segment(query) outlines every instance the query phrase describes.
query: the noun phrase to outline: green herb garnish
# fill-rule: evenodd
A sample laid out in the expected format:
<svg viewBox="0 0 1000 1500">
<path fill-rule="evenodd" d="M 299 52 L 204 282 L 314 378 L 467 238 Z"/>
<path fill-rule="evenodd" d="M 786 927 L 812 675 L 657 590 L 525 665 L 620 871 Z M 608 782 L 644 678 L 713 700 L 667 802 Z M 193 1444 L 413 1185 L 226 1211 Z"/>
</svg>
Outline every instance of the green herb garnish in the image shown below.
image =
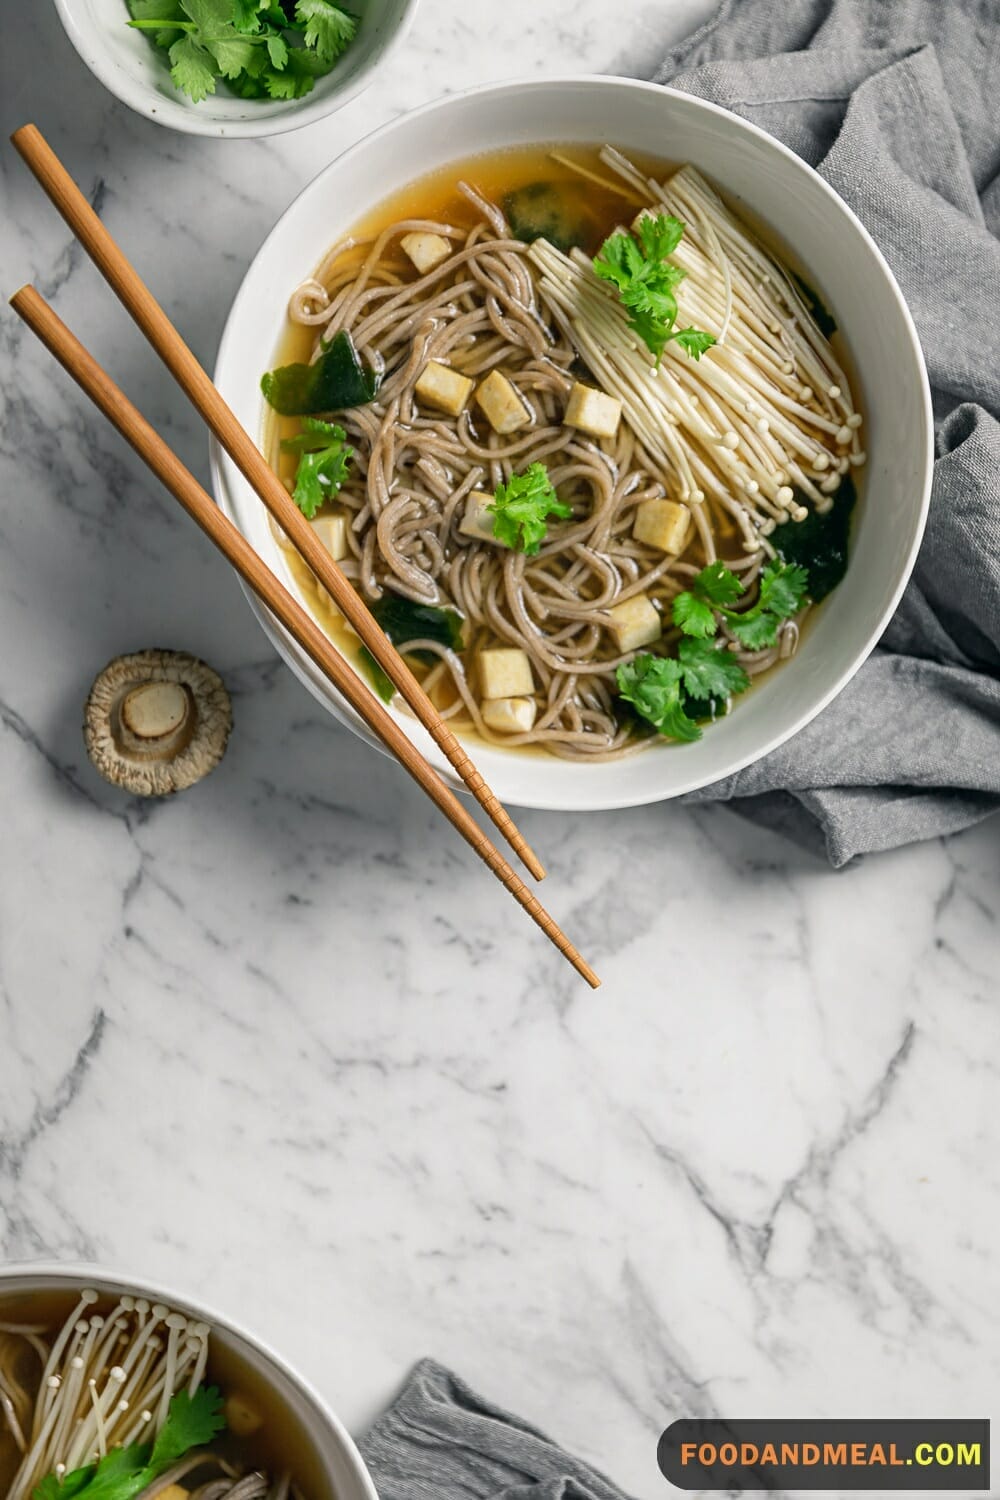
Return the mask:
<svg viewBox="0 0 1000 1500">
<path fill-rule="evenodd" d="M 226 1426 L 218 1388 L 201 1386 L 191 1395 L 182 1390 L 172 1397 L 165 1423 L 153 1444 L 135 1444 L 110 1450 L 99 1462 L 71 1472 L 60 1479 L 54 1474 L 46 1477 L 33 1491 L 33 1500 L 131 1500 L 169 1469 L 191 1449 L 205 1445 Z"/>
<path fill-rule="evenodd" d="M 315 78 L 329 72 L 357 34 L 358 19 L 329 0 L 129 0 L 130 26 L 150 33 L 153 44 L 168 54 L 171 76 L 176 88 L 198 103 L 214 92 L 220 77 L 241 97 L 285 99 L 302 97 L 312 89 Z"/>
<path fill-rule="evenodd" d="M 676 659 L 642 653 L 631 662 L 619 665 L 616 674 L 620 694 L 661 734 L 680 741 L 692 742 L 701 738 L 702 731 L 689 711 L 696 701 L 701 709 L 704 703 L 743 692 L 749 686 L 749 678 L 732 653 L 704 640 L 688 638 L 680 642 Z"/>
<path fill-rule="evenodd" d="M 667 343 L 674 340 L 696 361 L 716 342 L 714 335 L 690 327 L 675 329 L 678 312 L 676 288 L 688 273 L 666 259 L 675 251 L 683 236 L 685 224 L 672 215 L 643 215 L 639 221 L 637 236 L 620 230 L 605 241 L 593 263 L 596 275 L 616 285 L 622 305 L 629 311 L 628 326 L 642 338 L 659 363 Z"/>
<path fill-rule="evenodd" d="M 379 385 L 378 377 L 363 366 L 349 333 L 341 330 L 312 364 L 294 363 L 265 373 L 261 381 L 262 392 L 273 409 L 286 416 L 309 415 L 339 411 L 366 404 L 373 400 Z"/>
<path fill-rule="evenodd" d="M 347 477 L 349 466 L 354 450 L 346 445 L 346 432 L 341 426 L 307 416 L 303 421 L 303 432 L 292 438 L 281 441 L 282 451 L 300 453 L 292 498 L 308 519 L 313 519 L 324 504 L 336 495 Z"/>
<path fill-rule="evenodd" d="M 739 599 L 744 590 L 738 578 L 720 562 L 715 562 L 700 571 L 692 581 L 690 589 L 677 595 L 673 602 L 672 612 L 673 622 L 689 637 L 707 639 L 716 633 L 718 615 L 724 620 L 730 632 L 748 650 L 758 650 L 774 644 L 780 622 L 799 613 L 808 587 L 808 575 L 804 567 L 776 561 L 767 564 L 760 574 L 757 601 L 748 609 L 740 611 L 728 607 Z"/>
<path fill-rule="evenodd" d="M 742 612 L 730 608 L 745 591 L 737 576 L 718 560 L 701 570 L 692 580 L 690 589 L 676 595 L 672 604 L 672 619 L 682 633 L 675 659 L 644 653 L 618 667 L 616 674 L 621 697 L 630 702 L 638 714 L 666 737 L 688 742 L 702 738 L 697 720 L 711 715 L 715 705 L 747 690 L 750 678 L 732 652 L 715 641 L 720 616 L 741 645 L 752 651 L 774 643 L 780 621 L 799 612 L 809 582 L 805 568 L 770 562 L 760 575 L 757 603 Z"/>
<path fill-rule="evenodd" d="M 493 515 L 493 532 L 498 541 L 529 556 L 536 555 L 547 534 L 547 518 L 552 515 L 568 520 L 572 515 L 572 507 L 559 499 L 543 462 L 534 462 L 520 475 L 513 475 L 509 483 L 499 485 L 496 490 L 494 503 L 486 508 Z"/>
</svg>

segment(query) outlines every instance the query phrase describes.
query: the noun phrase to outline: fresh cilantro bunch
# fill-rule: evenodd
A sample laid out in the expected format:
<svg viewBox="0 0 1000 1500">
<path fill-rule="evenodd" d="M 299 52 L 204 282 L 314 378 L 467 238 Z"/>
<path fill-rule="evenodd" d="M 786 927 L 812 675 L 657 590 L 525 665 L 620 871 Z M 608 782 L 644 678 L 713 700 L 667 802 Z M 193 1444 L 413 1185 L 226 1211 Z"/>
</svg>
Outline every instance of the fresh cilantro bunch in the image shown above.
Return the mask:
<svg viewBox="0 0 1000 1500">
<path fill-rule="evenodd" d="M 596 275 L 616 285 L 622 305 L 629 311 L 628 326 L 641 337 L 655 357 L 658 366 L 667 343 L 675 340 L 691 358 L 697 359 L 717 341 L 712 334 L 691 328 L 675 329 L 678 312 L 676 288 L 688 273 L 667 259 L 677 248 L 683 236 L 685 225 L 673 215 L 643 215 L 638 224 L 638 237 L 621 230 L 606 239 L 593 263 Z"/>
<path fill-rule="evenodd" d="M 132 27 L 149 32 L 155 45 L 168 54 L 171 76 L 176 88 L 198 103 L 215 92 L 217 79 L 224 79 L 232 91 L 246 98 L 296 99 L 310 92 L 316 78 L 329 72 L 357 33 L 358 19 L 329 0 L 128 0 Z"/>
<path fill-rule="evenodd" d="M 282 440 L 281 446 L 284 451 L 300 453 L 292 497 L 307 519 L 313 519 L 324 504 L 336 495 L 347 477 L 354 450 L 346 444 L 346 432 L 341 426 L 311 417 L 305 417 L 302 423 L 303 431 L 294 437 Z"/>
<path fill-rule="evenodd" d="M 731 635 L 749 650 L 758 650 L 775 644 L 780 621 L 795 615 L 801 609 L 808 585 L 808 574 L 804 567 L 776 561 L 767 564 L 760 575 L 757 602 L 748 609 L 739 612 L 731 608 L 744 591 L 739 579 L 720 562 L 716 561 L 700 571 L 692 581 L 690 590 L 677 595 L 673 602 L 673 622 L 688 636 L 702 638 L 713 637 L 717 628 L 717 616 L 723 618 Z"/>
<path fill-rule="evenodd" d="M 529 556 L 536 555 L 547 534 L 547 518 L 552 515 L 568 520 L 572 515 L 572 507 L 559 500 L 544 463 L 534 462 L 520 475 L 513 475 L 509 483 L 497 486 L 494 503 L 486 508 L 493 516 L 493 532 L 498 541 Z"/>
<path fill-rule="evenodd" d="M 745 591 L 737 576 L 721 562 L 714 562 L 696 574 L 689 590 L 679 593 L 673 601 L 672 620 L 682 633 L 675 659 L 644 653 L 618 667 L 616 675 L 621 697 L 632 704 L 638 714 L 666 737 L 689 742 L 702 738 L 697 718 L 706 716 L 716 701 L 725 701 L 749 688 L 750 679 L 732 652 L 715 639 L 719 616 L 739 643 L 752 651 L 775 643 L 779 623 L 800 611 L 809 581 L 805 568 L 772 561 L 761 573 L 757 603 L 740 613 L 730 608 Z"/>
<path fill-rule="evenodd" d="M 704 640 L 686 638 L 679 643 L 677 658 L 658 657 L 648 653 L 639 654 L 632 662 L 619 665 L 616 675 L 621 697 L 632 703 L 638 713 L 664 735 L 684 742 L 701 739 L 702 730 L 688 711 L 694 703 L 705 704 L 743 692 L 749 686 L 749 678 L 732 653 Z"/>
<path fill-rule="evenodd" d="M 192 1394 L 182 1390 L 171 1399 L 166 1420 L 153 1445 L 140 1443 L 112 1449 L 98 1462 L 68 1473 L 61 1480 L 53 1473 L 34 1488 L 32 1500 L 131 1500 L 169 1469 L 190 1450 L 207 1444 L 225 1425 L 218 1388 L 201 1386 Z"/>
</svg>

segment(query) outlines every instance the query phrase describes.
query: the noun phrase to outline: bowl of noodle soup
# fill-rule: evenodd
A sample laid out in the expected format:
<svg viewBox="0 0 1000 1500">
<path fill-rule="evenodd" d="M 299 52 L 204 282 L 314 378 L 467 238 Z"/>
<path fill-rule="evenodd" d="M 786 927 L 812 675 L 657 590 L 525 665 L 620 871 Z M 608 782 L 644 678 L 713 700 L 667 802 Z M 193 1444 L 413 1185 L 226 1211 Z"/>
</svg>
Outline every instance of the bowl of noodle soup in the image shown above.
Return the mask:
<svg viewBox="0 0 1000 1500">
<path fill-rule="evenodd" d="M 239 1326 L 170 1289 L 91 1265 L 30 1263 L 0 1269 L 0 1491 L 7 1500 L 30 1500 L 36 1495 L 119 1493 L 106 1470 L 118 1468 L 142 1480 L 127 1491 L 138 1500 L 378 1500 L 374 1485 L 353 1440 L 317 1394 L 276 1354 Z"/>
<path fill-rule="evenodd" d="M 497 85 L 455 96 L 391 123 L 338 158 L 292 204 L 255 258 L 229 315 L 215 374 L 220 390 L 276 468 L 379 623 L 411 661 L 499 796 L 514 805 L 586 811 L 661 801 L 722 779 L 764 755 L 813 719 L 857 671 L 889 620 L 912 568 L 926 516 L 933 460 L 927 377 L 912 321 L 890 271 L 860 222 L 814 171 L 766 134 L 716 106 L 654 85 L 590 76 Z M 360 671 L 384 689 L 357 640 L 226 457 L 212 451 L 218 502 Z M 263 607 L 250 600 L 272 642 L 318 700 L 359 735 L 370 735 Z M 391 704 L 426 758 L 451 779 L 448 763 L 395 697 Z"/>
</svg>

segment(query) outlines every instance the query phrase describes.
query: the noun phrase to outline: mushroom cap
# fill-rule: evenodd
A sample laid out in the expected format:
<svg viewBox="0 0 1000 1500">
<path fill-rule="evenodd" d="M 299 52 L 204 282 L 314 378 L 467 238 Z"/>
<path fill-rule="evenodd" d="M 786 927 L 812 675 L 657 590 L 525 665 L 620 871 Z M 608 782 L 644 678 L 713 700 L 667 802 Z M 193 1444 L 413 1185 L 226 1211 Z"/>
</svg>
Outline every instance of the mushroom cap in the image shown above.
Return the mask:
<svg viewBox="0 0 1000 1500">
<path fill-rule="evenodd" d="M 231 701 L 220 676 L 204 662 L 186 653 L 153 649 L 113 658 L 95 679 L 85 707 L 83 732 L 88 754 L 96 769 L 106 780 L 138 796 L 163 796 L 186 788 L 212 771 L 224 755 L 232 725 Z"/>
</svg>

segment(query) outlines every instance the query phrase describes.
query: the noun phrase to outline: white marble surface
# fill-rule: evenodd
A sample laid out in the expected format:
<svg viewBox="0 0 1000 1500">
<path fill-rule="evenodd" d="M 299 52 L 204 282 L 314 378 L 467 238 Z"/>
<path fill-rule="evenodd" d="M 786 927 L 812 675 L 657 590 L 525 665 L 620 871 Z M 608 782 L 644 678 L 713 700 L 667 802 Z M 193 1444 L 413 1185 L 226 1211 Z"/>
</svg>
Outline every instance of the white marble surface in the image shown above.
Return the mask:
<svg viewBox="0 0 1000 1500">
<path fill-rule="evenodd" d="M 658 1430 L 677 1413 L 985 1414 L 1000 1407 L 997 935 L 997 826 L 833 872 L 721 809 L 662 808 L 581 819 L 523 818 L 552 871 L 547 897 L 606 979 L 599 995 L 586 993 L 443 829 L 408 782 L 323 716 L 271 654 L 226 570 L 5 312 L 0 526 L 3 839 L 0 974 L 0 1251 L 4 1258 L 91 1257 L 178 1282 L 249 1320 L 313 1378 L 358 1431 L 420 1354 L 432 1353 L 648 1498 L 665 1492 L 653 1457 Z M 3 133 L 32 116 L 46 131 L 207 362 L 243 270 L 279 210 L 330 156 L 369 127 L 448 88 L 520 71 L 651 71 L 661 46 L 701 16 L 705 0 L 506 0 L 425 0 L 408 46 L 368 95 L 322 125 L 270 143 L 217 143 L 172 135 L 114 105 L 70 51 L 48 1 L 3 0 Z M 79 735 L 80 705 L 93 672 L 112 654 L 153 644 L 193 649 L 222 670 L 235 695 L 237 727 L 225 765 L 208 781 L 168 806 L 127 803 L 90 772 Z M 206 443 L 181 399 L 8 150 L 2 152 L 4 290 L 32 277 L 202 474 Z"/>
</svg>

